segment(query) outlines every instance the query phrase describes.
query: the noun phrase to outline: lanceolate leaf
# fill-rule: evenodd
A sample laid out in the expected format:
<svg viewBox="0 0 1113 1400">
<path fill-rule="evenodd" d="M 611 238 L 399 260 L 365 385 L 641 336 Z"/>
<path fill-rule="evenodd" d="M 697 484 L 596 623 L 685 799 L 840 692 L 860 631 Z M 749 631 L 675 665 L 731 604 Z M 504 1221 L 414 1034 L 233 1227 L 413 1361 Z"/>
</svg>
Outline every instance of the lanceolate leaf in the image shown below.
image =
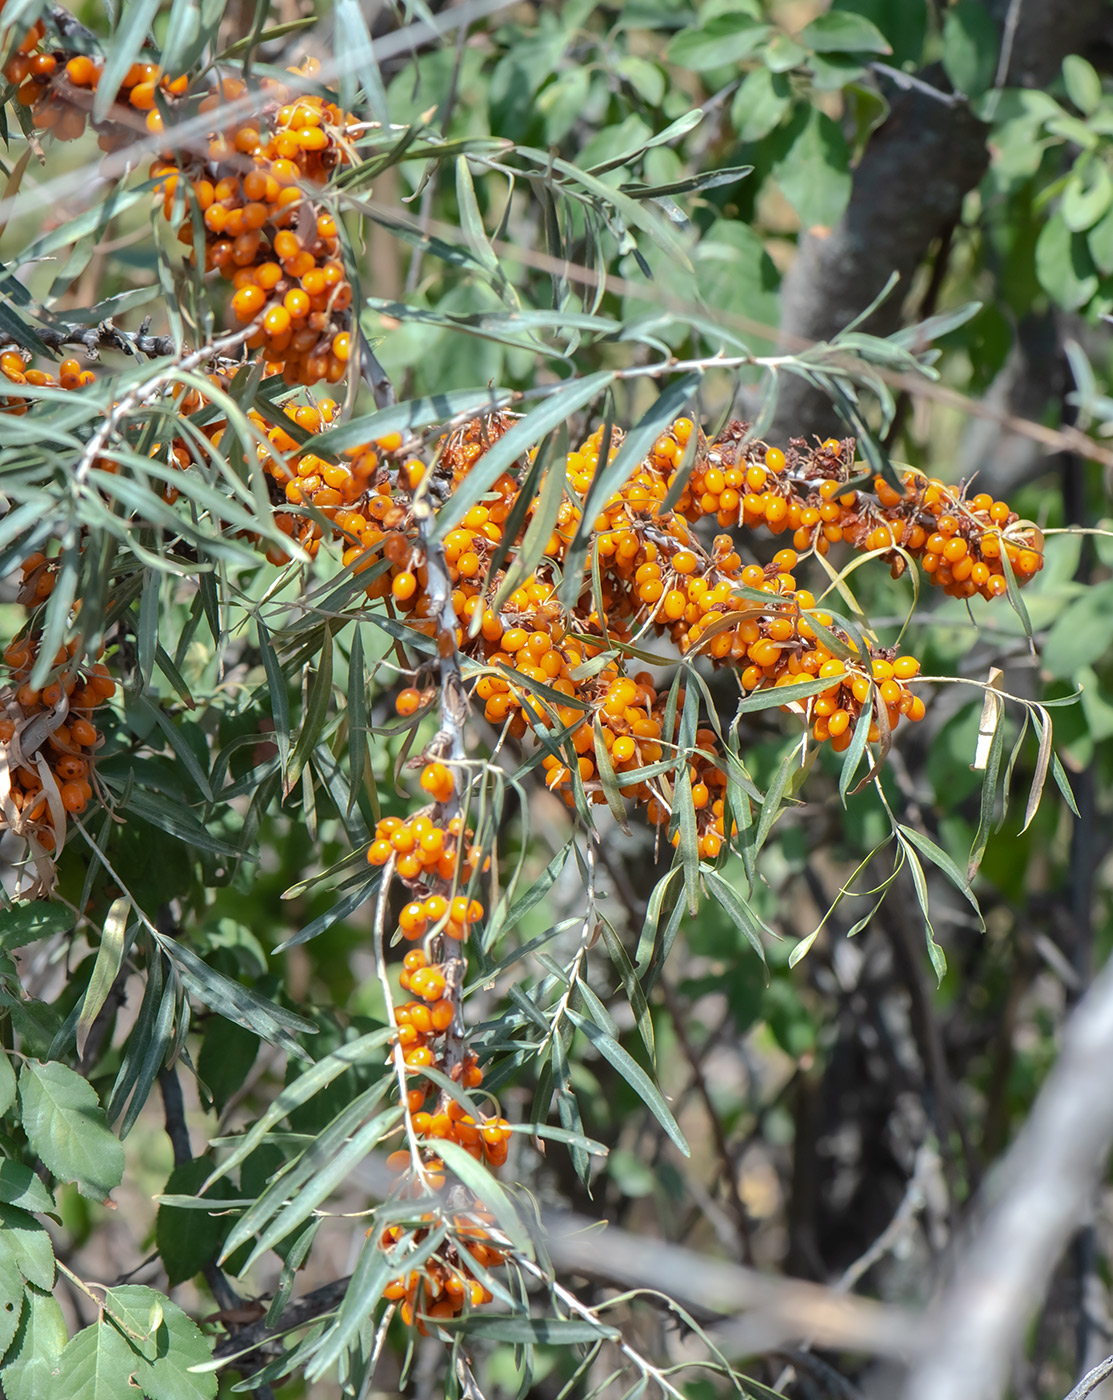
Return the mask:
<svg viewBox="0 0 1113 1400">
<path fill-rule="evenodd" d="M 566 1014 L 585 1034 L 599 1053 L 612 1064 L 621 1076 L 635 1091 L 658 1120 L 671 1140 L 685 1156 L 690 1156 L 690 1149 L 659 1089 L 654 1085 L 645 1072 L 616 1041 L 570 1008 Z"/>
</svg>

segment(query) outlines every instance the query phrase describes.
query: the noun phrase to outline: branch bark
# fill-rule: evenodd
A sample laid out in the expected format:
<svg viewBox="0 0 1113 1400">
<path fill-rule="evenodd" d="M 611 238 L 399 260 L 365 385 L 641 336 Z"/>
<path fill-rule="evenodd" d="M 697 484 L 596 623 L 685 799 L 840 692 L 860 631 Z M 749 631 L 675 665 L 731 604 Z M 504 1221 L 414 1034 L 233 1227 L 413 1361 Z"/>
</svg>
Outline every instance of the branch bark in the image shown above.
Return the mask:
<svg viewBox="0 0 1113 1400">
<path fill-rule="evenodd" d="M 781 331 L 787 345 L 804 339 L 828 341 L 875 298 L 893 270 L 901 275 L 900 287 L 863 327 L 880 336 L 894 331 L 901 323 L 902 293 L 933 242 L 959 219 L 965 195 L 978 184 L 989 163 L 985 129 L 965 103 L 953 107 L 926 94 L 921 87 L 882 82 L 891 105 L 889 117 L 871 139 L 855 173 L 850 204 L 836 227 L 826 234 L 802 233 L 796 259 L 783 283 Z M 1005 84 L 1042 87 L 1053 78 L 1066 54 L 1084 49 L 1110 30 L 1111 16 L 1106 0 L 1027 0 L 1018 11 Z M 774 436 L 828 434 L 840 426 L 831 403 L 821 391 L 791 375 L 782 382 Z M 994 0 L 990 7 L 1001 28 L 1008 14 L 1008 0 Z M 936 70 L 920 75 L 937 87 L 943 76 Z"/>
<path fill-rule="evenodd" d="M 1067 1024 L 1062 1052 L 1013 1146 L 987 1185 L 981 1221 L 955 1262 L 952 1278 L 933 1320 L 925 1324 L 922 1358 L 909 1379 L 904 1400 L 993 1400 L 1002 1395 L 1030 1319 L 1071 1236 L 1088 1215 L 1101 1170 L 1113 1140 L 1113 1098 L 1108 1091 L 1108 1067 L 1113 1055 L 1113 964 L 1108 962 Z"/>
</svg>

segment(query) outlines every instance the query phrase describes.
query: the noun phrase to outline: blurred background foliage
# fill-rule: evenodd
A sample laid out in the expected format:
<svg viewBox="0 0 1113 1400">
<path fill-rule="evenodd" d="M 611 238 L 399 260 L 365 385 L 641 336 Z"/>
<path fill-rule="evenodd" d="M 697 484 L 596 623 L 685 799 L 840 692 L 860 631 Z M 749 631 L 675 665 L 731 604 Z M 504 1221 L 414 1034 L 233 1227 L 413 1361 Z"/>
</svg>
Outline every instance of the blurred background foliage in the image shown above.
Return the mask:
<svg viewBox="0 0 1113 1400">
<path fill-rule="evenodd" d="M 983 0 L 629 0 L 620 6 L 568 1 L 502 6 L 434 41 L 404 26 L 453 17 L 455 6 L 410 5 L 369 16 L 380 72 L 362 91 L 398 127 L 421 126 L 422 159 L 400 153 L 341 194 L 364 300 L 361 324 L 401 399 L 495 385 L 530 391 L 588 373 L 725 354 L 800 357 L 793 365 L 706 368 L 691 413 L 712 429 L 731 414 L 761 419 L 769 438 L 848 432 L 826 395 L 806 400 L 809 327 L 863 314 L 895 269 L 902 277 L 862 328 L 880 337 L 976 300 L 978 312 L 939 338 L 933 379 L 915 380 L 871 343 L 857 348 L 886 381 L 861 397 L 859 421 L 895 461 L 1002 496 L 1041 527 L 1110 527 L 1110 454 L 1088 456 L 1060 426 L 1104 436 L 1113 419 L 1108 313 L 1113 309 L 1113 56 L 1108 5 L 1004 4 Z M 582 1035 L 567 1045 L 571 1116 L 552 1116 L 610 1149 L 585 1166 L 564 1145 L 517 1138 L 508 1173 L 547 1207 L 571 1207 L 654 1237 L 795 1276 L 831 1282 L 870 1249 L 916 1185 L 918 1203 L 859 1286 L 890 1301 L 921 1302 L 974 1193 L 1025 1117 L 1055 1053 L 1057 1032 L 1113 941 L 1113 541 L 1100 534 L 1048 534 L 1045 568 L 1024 595 L 1030 625 L 1007 607 L 929 598 L 867 566 L 852 575 L 856 598 L 882 638 L 922 658 L 925 675 L 982 679 L 1001 666 L 1004 689 L 1026 701 L 1076 701 L 1054 711 L 1055 739 L 1079 818 L 1052 781 L 1024 830 L 1038 747 L 1032 727 L 986 797 L 974 762 L 983 694 L 969 684 L 932 687 L 926 722 L 901 734 L 881 781 L 890 805 L 964 869 L 981 827 L 993 826 L 974 885 L 986 928 L 942 872 L 926 868 L 933 924 L 948 970 L 936 986 L 908 866 L 863 928 L 894 863 L 888 816 L 871 788 L 839 804 L 837 756 L 822 754 L 769 833 L 749 903 L 776 938 L 748 930 L 715 898 L 679 917 L 669 957 L 649 993 L 655 1066 L 610 940 L 592 946 L 582 972 L 633 1057 L 656 1073 L 693 1152 L 686 1161 L 620 1071 Z M 117 1126 L 137 1077 L 147 1090 L 176 1043 L 195 1148 L 255 1120 L 296 1067 L 228 991 L 235 985 L 315 1024 L 314 1058 L 383 1022 L 362 850 L 377 816 L 409 809 L 415 785 L 403 762 L 434 734 L 435 717 L 414 734 L 394 716 L 398 658 L 389 634 L 344 615 L 321 686 L 323 629 L 302 600 L 326 598 L 335 560 L 275 577 L 245 545 L 206 586 L 142 569 L 111 633 L 133 678 L 114 712 L 101 772 L 128 821 L 90 825 L 137 904 L 228 981 L 205 990 L 204 973 L 162 957 L 163 1038 L 150 1039 L 148 971 L 123 977 L 81 1067 Z M 150 238 L 145 199 L 59 239 L 49 258 L 24 254 L 85 210 L 90 142 L 75 142 L 22 180 L 62 179 L 50 211 L 14 203 L 0 247 L 34 306 L 55 317 L 183 330 L 166 306 L 188 280 L 177 247 Z M 524 862 L 519 894 L 544 879 L 538 899 L 480 960 L 469 1004 L 509 1118 L 529 1122 L 537 1075 L 515 1050 L 522 995 L 546 1003 L 577 951 L 585 888 L 575 860 L 549 867 L 570 837 L 565 808 L 529 779 L 501 817 L 500 859 Z M 207 1172 L 174 1163 L 156 1101 L 138 1102 L 116 1213 L 61 1188 L 55 1252 L 81 1278 L 122 1276 L 158 1250 L 142 1280 L 205 1313 L 202 1277 L 229 1223 L 148 1204 L 154 1193 L 196 1191 Z M 6 996 L 9 1025 L 28 1055 L 61 1045 L 95 968 L 98 936 L 9 914 L 0 935 L 29 1000 Z M 1081 1296 L 1106 1293 L 1108 1216 L 1102 1212 L 1057 1273 L 1017 1382 L 1018 1396 L 1058 1395 L 1107 1345 Z M 253 33 L 259 65 L 345 53 L 343 6 L 233 1 L 199 8 L 225 45 Z M 600 910 L 641 970 L 648 903 L 669 862 L 638 823 L 600 848 Z M 755 1382 L 797 1396 L 895 1393 L 883 1362 L 782 1353 L 732 1356 Z M 536 1347 L 531 1366 L 509 1344 L 477 1343 L 474 1366 L 484 1395 L 558 1396 L 578 1365 L 572 1350 Z M 754 782 L 765 792 L 798 739 L 796 723 L 769 710 L 744 721 L 741 747 Z M 62 859 L 59 894 L 71 909 L 105 909 L 120 887 L 78 840 Z M 350 1272 L 361 1224 L 324 1218 L 299 1293 Z M 684 1341 L 651 1302 L 630 1301 L 624 1321 L 647 1356 L 679 1357 Z M 368 1078 L 352 1070 L 290 1123 L 315 1135 Z M 657 379 L 635 374 L 614 384 L 616 421 L 631 424 L 654 403 Z M 130 8 L 87 2 L 74 12 L 110 46 Z M 368 748 L 349 766 L 351 699 L 367 676 Z M 255 619 L 265 598 L 288 690 L 280 702 Z M 266 1147 L 242 1166 L 237 1189 L 249 1200 L 274 1168 Z M 283 1266 L 276 1255 L 249 1274 L 244 1292 L 270 1296 Z M 280 794 L 278 738 L 298 749 L 301 778 Z M 393 1390 L 406 1341 L 397 1334 L 374 1387 Z M 335 1382 L 292 1379 L 282 1397 L 335 1395 Z M 179 5 L 145 6 L 160 44 Z M 686 1397 L 730 1392 L 720 1377 L 682 1383 Z M 854 247 L 841 282 L 823 258 L 844 242 Z M 1025 715 L 1010 705 L 1001 726 L 1008 756 Z M 72 1321 L 92 1318 L 88 1298 L 62 1297 Z M 606 1347 L 582 1384 L 602 1385 L 611 1359 Z M 22 142 L 12 126 L 2 173 L 10 178 Z M 496 735 L 473 723 L 474 752 L 490 754 Z M 807 955 L 791 967 L 788 954 L 826 918 Z M 577 312 L 608 319 L 618 330 L 576 327 Z M 776 546 L 754 537 L 743 548 L 764 563 Z M 359 1208 L 356 1182 L 335 1198 L 338 1211 Z M 723 868 L 728 884 L 748 884 L 738 859 Z M 553 966 L 522 949 L 544 936 Z M 10 634 L 21 614 L 9 601 L 0 616 Z M 730 720 L 729 686 L 710 681 Z M 161 958 L 145 931 L 145 969 Z M 416 1394 L 433 1372 L 418 1358 Z"/>
</svg>

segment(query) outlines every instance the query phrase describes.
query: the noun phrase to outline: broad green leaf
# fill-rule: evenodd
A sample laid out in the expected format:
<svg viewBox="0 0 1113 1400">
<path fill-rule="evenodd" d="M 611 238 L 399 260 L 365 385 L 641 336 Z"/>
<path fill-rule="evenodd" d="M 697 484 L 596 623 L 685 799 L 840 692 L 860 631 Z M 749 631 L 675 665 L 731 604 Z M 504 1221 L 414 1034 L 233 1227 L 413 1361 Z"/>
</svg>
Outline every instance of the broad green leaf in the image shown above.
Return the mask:
<svg viewBox="0 0 1113 1400">
<path fill-rule="evenodd" d="M 186 1210 L 160 1201 L 156 1217 L 155 1243 L 168 1276 L 168 1286 L 172 1288 L 201 1272 L 205 1265 L 217 1257 L 228 1227 L 229 1217 L 222 1217 L 203 1211 Z M 199 1193 L 213 1163 L 205 1158 L 196 1158 L 174 1167 L 160 1195 L 164 1196 L 179 1193 L 189 1195 Z"/>
<path fill-rule="evenodd" d="M 696 71 L 702 71 L 740 62 L 751 55 L 762 43 L 770 33 L 770 26 L 756 21 L 745 15 L 723 14 L 710 19 L 702 27 L 682 30 L 670 43 L 666 52 L 667 62 Z"/>
<path fill-rule="evenodd" d="M 124 1166 L 123 1146 L 109 1128 L 95 1089 L 80 1075 L 60 1062 L 26 1061 L 19 1075 L 22 1122 L 31 1146 L 50 1172 L 61 1181 L 75 1181 L 81 1194 L 101 1202 L 121 1183 Z"/>
<path fill-rule="evenodd" d="M 112 1323 L 102 1320 L 78 1332 L 64 1348 L 52 1374 L 54 1394 L 72 1400 L 135 1400 L 137 1391 L 130 1378 L 141 1365 L 141 1359 L 122 1334 Z"/>
<path fill-rule="evenodd" d="M 57 1364 L 68 1339 L 68 1332 L 61 1308 L 51 1292 L 29 1285 L 25 1290 L 23 1310 L 15 1338 L 5 1356 L 0 1382 L 6 1400 L 40 1400 L 55 1393 L 52 1388 Z"/>
<path fill-rule="evenodd" d="M 792 90 L 786 77 L 763 66 L 749 73 L 736 93 L 731 106 L 731 121 L 740 140 L 744 142 L 759 142 L 778 126 L 792 105 Z"/>
<path fill-rule="evenodd" d="M 993 84 L 999 57 L 1000 36 L 997 25 L 982 0 L 957 0 L 946 10 L 943 22 L 943 65 L 950 80 L 956 90 L 970 98 L 978 97 Z"/>
<path fill-rule="evenodd" d="M 11 1254 L 0 1251 L 0 1358 L 6 1353 L 22 1323 L 25 1304 L 26 1282 Z M 0 1378 L 0 1386 L 5 1382 Z"/>
<path fill-rule="evenodd" d="M 7 1054 L 0 1050 L 0 1116 L 4 1115 L 15 1101 L 16 1093 L 16 1082 L 15 1073 Z"/>
<path fill-rule="evenodd" d="M 105 1299 L 107 1312 L 143 1357 L 135 1367 L 135 1377 L 148 1400 L 214 1400 L 218 1387 L 218 1376 L 210 1370 L 193 1370 L 212 1360 L 213 1344 L 179 1306 L 153 1289 L 138 1285 L 123 1285 L 109 1290 Z"/>
<path fill-rule="evenodd" d="M 814 107 L 808 106 L 800 109 L 787 127 L 777 133 L 776 142 L 778 154 L 772 165 L 772 172 L 785 197 L 793 207 L 805 228 L 822 227 L 830 228 L 839 220 L 850 198 L 851 180 L 847 147 L 841 130 L 831 118 Z"/>
<path fill-rule="evenodd" d="M 14 1206 L 31 1212 L 48 1213 L 56 1209 L 53 1197 L 39 1177 L 28 1166 L 14 1160 L 2 1159 L 0 1163 L 0 1203 Z"/>
<path fill-rule="evenodd" d="M 1092 65 L 1082 55 L 1071 53 L 1064 58 L 1062 68 L 1063 77 L 1069 98 L 1076 107 L 1086 115 L 1092 115 L 1100 105 L 1102 98 L 1102 85 L 1100 77 Z"/>
<path fill-rule="evenodd" d="M 51 904 L 44 901 L 24 902 L 0 911 L 0 948 L 7 949 L 24 947 L 29 943 L 56 933 L 66 932 L 73 927 L 75 916 L 73 912 L 62 905 Z"/>
<path fill-rule="evenodd" d="M 52 1289 L 55 1279 L 55 1258 L 50 1237 L 45 1227 L 29 1212 L 14 1206 L 0 1204 L 0 1261 L 6 1261 L 15 1266 L 28 1283 L 44 1289 Z"/>
<path fill-rule="evenodd" d="M 874 24 L 863 15 L 843 10 L 831 10 L 820 15 L 805 26 L 798 36 L 800 43 L 819 53 L 861 53 L 888 54 L 892 52 L 891 46 Z"/>
<path fill-rule="evenodd" d="M 1051 675 L 1069 679 L 1084 667 L 1096 665 L 1113 647 L 1113 581 L 1093 584 L 1058 614 L 1040 652 L 1041 664 Z"/>
<path fill-rule="evenodd" d="M 1095 226 L 1113 204 L 1113 181 L 1103 164 L 1085 163 L 1080 161 L 1065 184 L 1061 198 L 1060 211 L 1063 221 L 1072 233 L 1084 232 Z M 1093 253 L 1091 241 L 1087 239 L 1087 252 Z"/>
<path fill-rule="evenodd" d="M 626 1083 L 630 1085 L 654 1115 L 666 1133 L 685 1157 L 690 1156 L 690 1149 L 662 1094 L 646 1073 L 618 1043 L 585 1018 L 569 1008 L 566 1013 L 569 1018 L 588 1038 L 596 1049 L 617 1071 Z"/>
</svg>

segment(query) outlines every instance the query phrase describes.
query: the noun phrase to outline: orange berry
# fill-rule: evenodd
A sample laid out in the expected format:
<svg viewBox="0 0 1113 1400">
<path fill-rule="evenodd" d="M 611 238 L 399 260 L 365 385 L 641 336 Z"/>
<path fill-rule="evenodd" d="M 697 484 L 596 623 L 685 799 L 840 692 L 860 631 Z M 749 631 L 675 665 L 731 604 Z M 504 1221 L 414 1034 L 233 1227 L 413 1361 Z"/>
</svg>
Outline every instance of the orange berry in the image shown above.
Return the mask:
<svg viewBox="0 0 1113 1400">
<path fill-rule="evenodd" d="M 242 323 L 250 322 L 265 305 L 266 297 L 262 289 L 252 283 L 241 288 L 235 294 L 232 300 L 232 309 L 237 319 Z"/>
</svg>

